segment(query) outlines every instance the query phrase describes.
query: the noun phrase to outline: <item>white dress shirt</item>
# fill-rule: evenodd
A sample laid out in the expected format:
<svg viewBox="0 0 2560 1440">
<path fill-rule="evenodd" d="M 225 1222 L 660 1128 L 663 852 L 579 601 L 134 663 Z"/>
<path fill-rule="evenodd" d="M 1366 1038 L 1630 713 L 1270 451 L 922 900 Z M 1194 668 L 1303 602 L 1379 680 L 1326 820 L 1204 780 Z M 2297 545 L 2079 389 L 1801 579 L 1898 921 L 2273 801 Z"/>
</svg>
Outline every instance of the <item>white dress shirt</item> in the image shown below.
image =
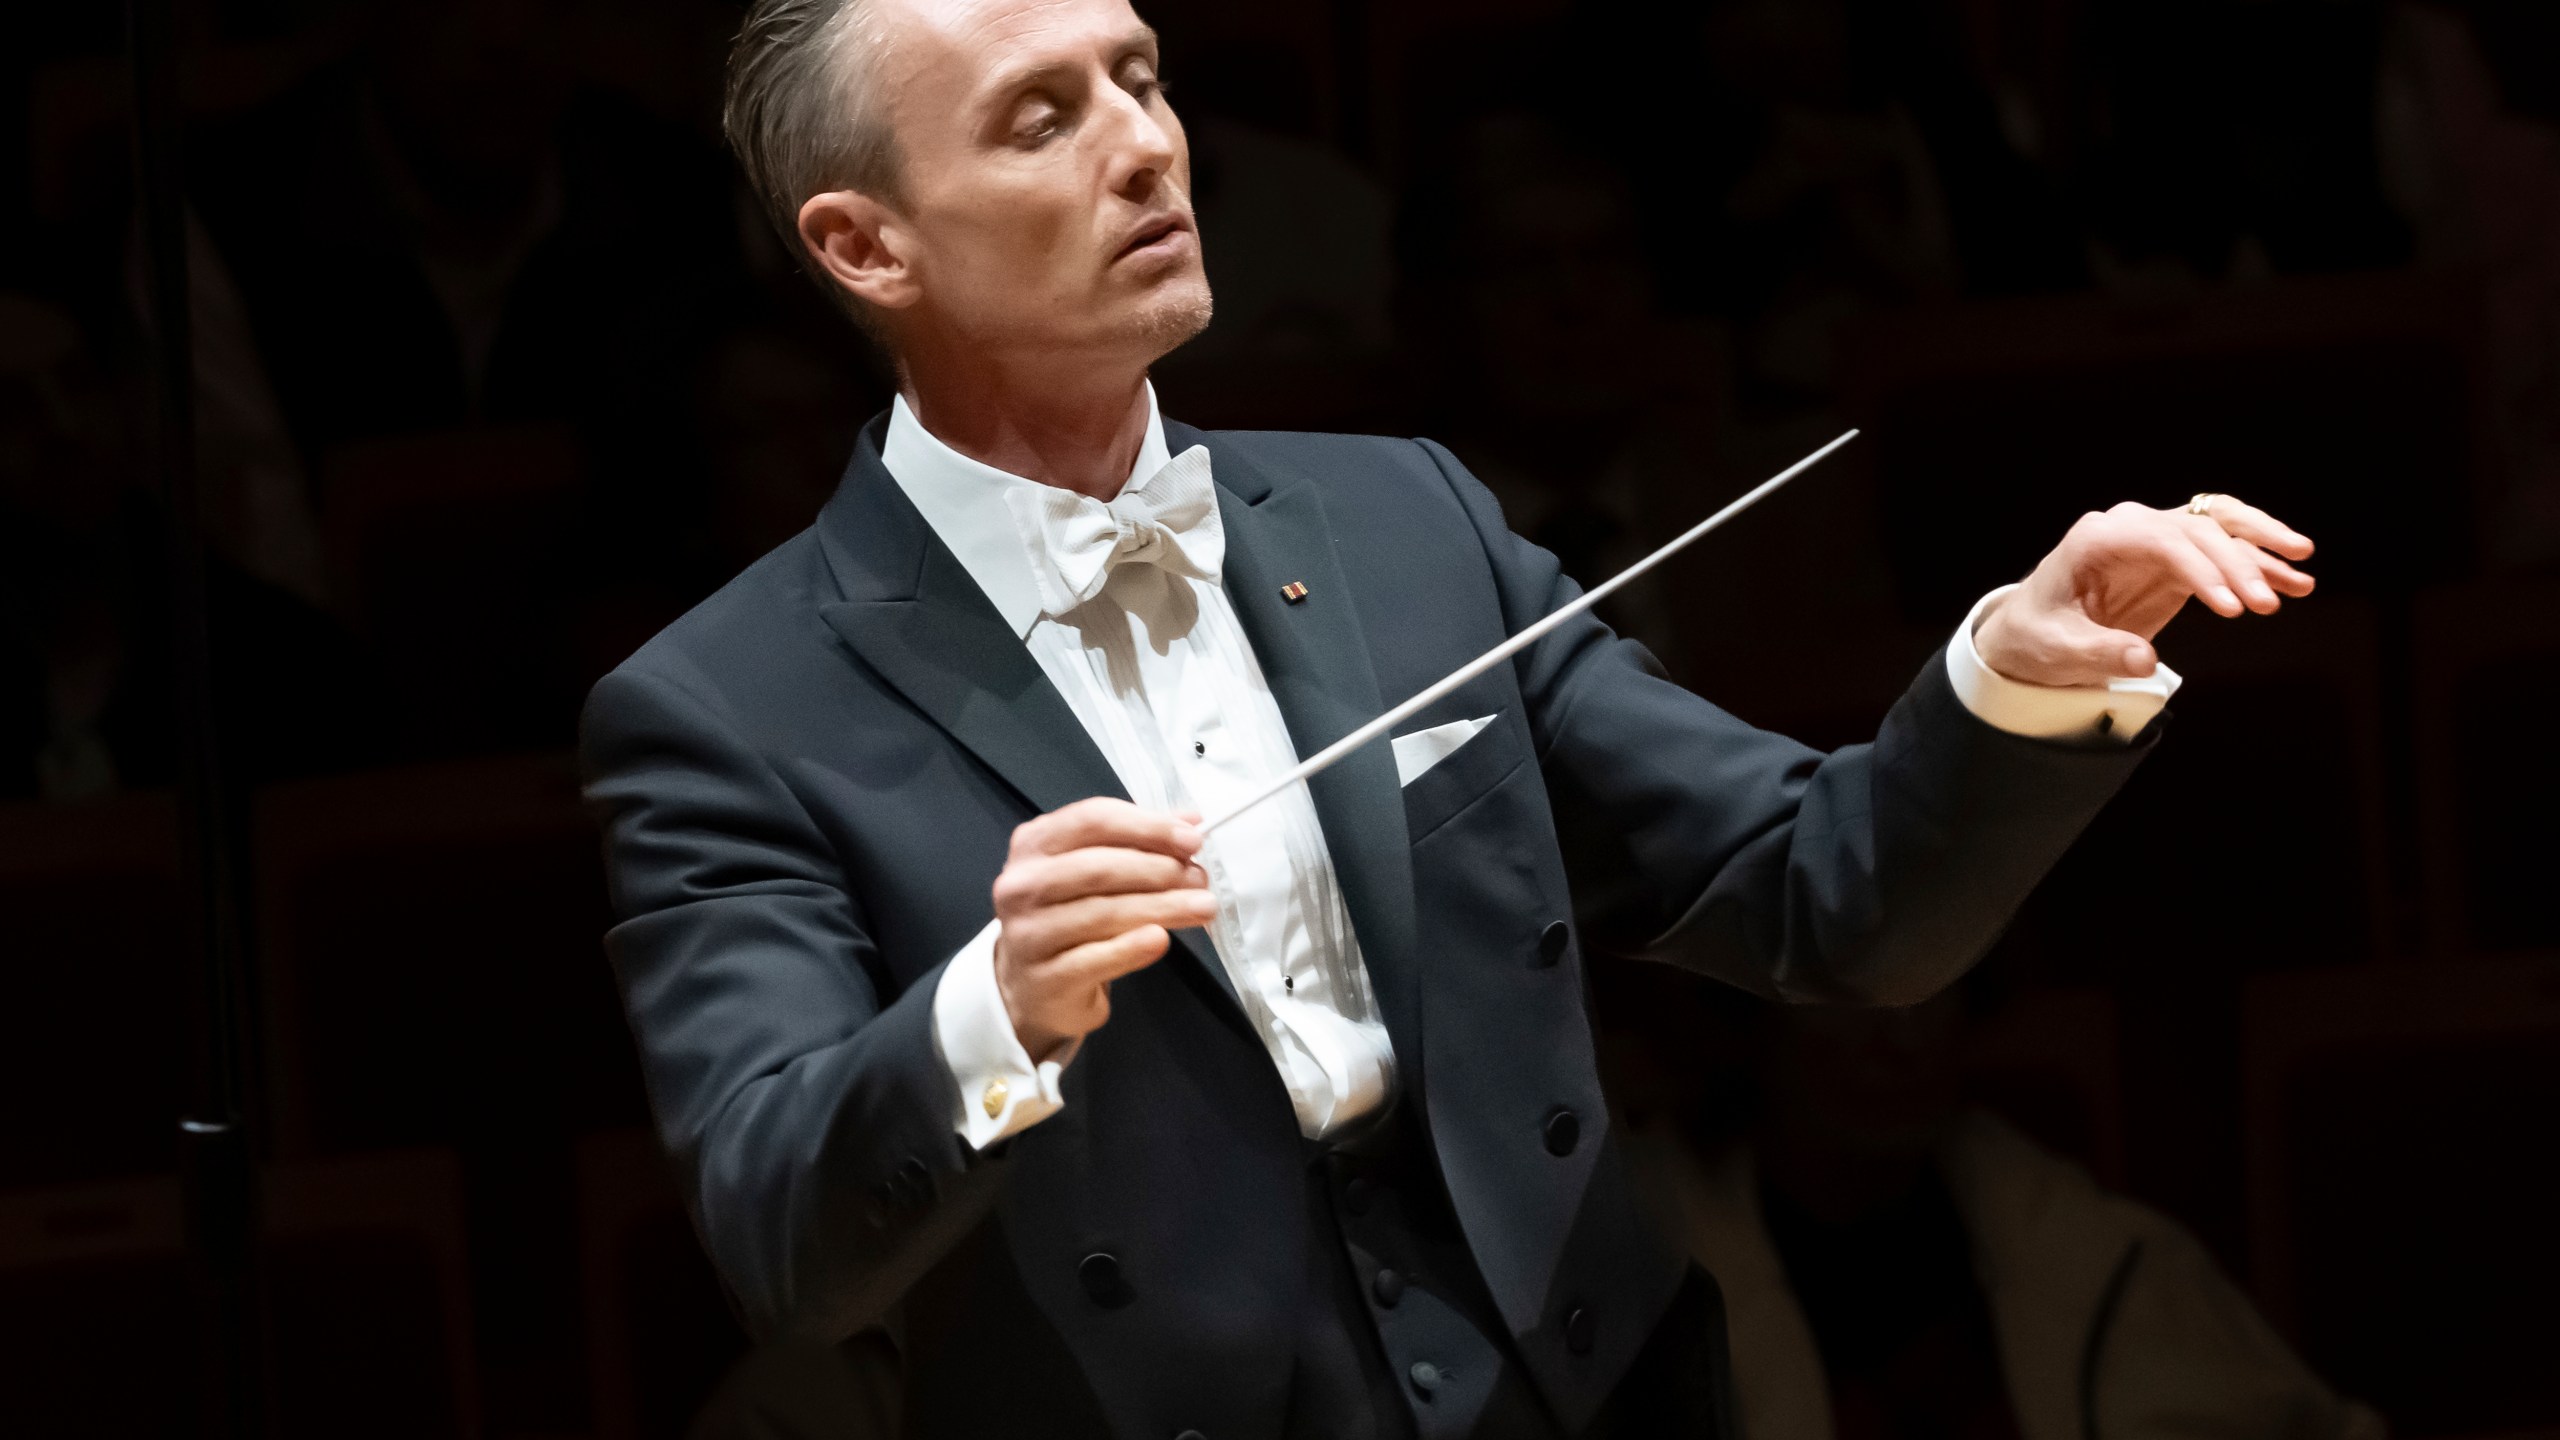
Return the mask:
<svg viewBox="0 0 2560 1440">
<path fill-rule="evenodd" d="M 1023 641 L 1139 806 L 1221 813 L 1298 763 L 1285 723 L 1214 570 L 1223 553 L 1223 526 L 1213 506 L 1197 528 L 1216 532 L 1206 579 L 1150 563 L 1120 562 L 1091 600 L 1043 596 L 1029 516 L 1065 494 L 963 457 L 924 430 L 902 398 L 895 404 L 882 461 Z M 1208 932 L 1245 1013 L 1271 1054 L 1306 1136 L 1321 1136 L 1380 1106 L 1393 1086 L 1394 1058 L 1311 799 L 1303 783 L 1221 827 L 1199 854 L 1219 906 Z M 1022 1048 L 993 978 L 993 923 L 953 957 L 934 998 L 935 1037 L 959 1087 L 958 1129 L 980 1147 L 1044 1118 L 1060 1106 L 1057 1077 L 1073 1050 L 1035 1062 Z M 1153 411 L 1130 483 L 1136 486 L 1174 462 Z M 1196 448 L 1179 462 L 1206 471 L 1208 453 Z"/>
<path fill-rule="evenodd" d="M 882 453 L 884 467 L 1018 635 L 1139 806 L 1219 814 L 1301 759 L 1217 575 L 1224 533 L 1213 506 L 1168 565 L 1123 559 L 1089 600 L 1061 593 L 1036 518 L 1043 510 L 1107 528 L 1100 501 L 1076 499 L 968 458 L 928 433 L 902 397 L 895 402 Z M 1208 839 L 1199 857 L 1219 906 L 1208 932 L 1243 1009 L 1271 1055 L 1306 1137 L 1321 1137 L 1378 1108 L 1394 1090 L 1395 1060 L 1310 796 L 1303 783 L 1233 820 Z M 954 1129 L 981 1149 L 1053 1115 L 1063 1103 L 1058 1080 L 1076 1045 L 1034 1060 L 1021 1044 L 993 976 L 994 921 L 950 959 L 933 999 L 934 1043 L 955 1084 Z M 2179 683 L 2172 671 L 2107 687 L 2052 688 L 2022 684 L 1991 671 L 1973 650 L 1972 629 L 2005 588 L 1983 598 L 1944 656 L 1955 692 L 1979 718 L 2015 733 L 2064 740 L 2131 739 L 2158 711 Z M 1148 427 L 1123 495 L 1147 486 L 1169 465 L 1207 468 L 1205 447 L 1171 457 L 1150 387 Z M 1408 781 L 1483 728 L 1480 720 L 1439 727 L 1398 746 L 1400 780 Z"/>
</svg>

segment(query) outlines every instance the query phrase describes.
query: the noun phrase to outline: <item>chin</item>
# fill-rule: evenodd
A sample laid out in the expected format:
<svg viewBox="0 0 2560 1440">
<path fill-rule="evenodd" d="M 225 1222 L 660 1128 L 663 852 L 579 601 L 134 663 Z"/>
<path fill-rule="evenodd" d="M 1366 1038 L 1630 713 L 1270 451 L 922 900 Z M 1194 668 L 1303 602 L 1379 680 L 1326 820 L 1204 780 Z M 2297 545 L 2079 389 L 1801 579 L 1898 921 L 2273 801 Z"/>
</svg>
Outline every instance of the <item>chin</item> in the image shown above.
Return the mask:
<svg viewBox="0 0 2560 1440">
<path fill-rule="evenodd" d="M 1160 358 L 1203 332 L 1213 315 L 1213 300 L 1205 277 L 1195 272 L 1159 286 L 1139 302 L 1130 319 L 1131 332 L 1153 345 L 1155 358 Z"/>
</svg>

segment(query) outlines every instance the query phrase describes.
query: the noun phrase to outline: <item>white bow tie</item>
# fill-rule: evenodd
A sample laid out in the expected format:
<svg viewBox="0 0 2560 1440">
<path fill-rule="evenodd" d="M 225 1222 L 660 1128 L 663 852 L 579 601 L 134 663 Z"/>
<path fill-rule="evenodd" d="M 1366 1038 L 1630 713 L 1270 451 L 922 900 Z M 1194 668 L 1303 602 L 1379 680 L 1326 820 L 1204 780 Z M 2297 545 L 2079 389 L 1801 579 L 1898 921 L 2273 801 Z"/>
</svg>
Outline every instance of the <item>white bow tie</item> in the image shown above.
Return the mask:
<svg viewBox="0 0 2560 1440">
<path fill-rule="evenodd" d="M 1044 614 L 1061 616 L 1100 594 L 1116 565 L 1129 562 L 1154 564 L 1172 573 L 1214 583 L 1219 578 L 1224 554 L 1223 526 L 1211 478 L 1210 455 L 1204 446 L 1194 446 L 1107 504 L 1053 485 L 1010 486 L 1004 496 L 1029 559 Z"/>
</svg>

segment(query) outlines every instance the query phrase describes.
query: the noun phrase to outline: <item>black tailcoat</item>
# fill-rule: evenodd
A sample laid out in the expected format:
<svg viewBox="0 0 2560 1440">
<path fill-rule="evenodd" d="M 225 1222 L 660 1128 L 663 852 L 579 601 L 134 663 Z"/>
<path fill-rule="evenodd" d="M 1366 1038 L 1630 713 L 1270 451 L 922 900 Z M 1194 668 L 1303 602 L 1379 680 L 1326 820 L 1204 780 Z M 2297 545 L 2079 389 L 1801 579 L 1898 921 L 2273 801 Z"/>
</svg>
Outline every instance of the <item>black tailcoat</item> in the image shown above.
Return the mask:
<svg viewBox="0 0 2560 1440">
<path fill-rule="evenodd" d="M 609 940 L 661 1125 L 711 1257 L 752 1328 L 829 1340 L 887 1324 L 906 1351 L 909 1426 L 922 1434 L 1278 1435 L 1311 1268 L 1304 1150 L 1286 1093 L 1201 934 L 1113 988 L 1111 1017 L 1065 1073 L 1065 1110 L 981 1155 L 954 1135 L 955 1088 L 935 1056 L 929 1017 L 941 965 L 985 923 L 1012 828 L 1040 812 L 1123 788 L 1060 694 L 881 466 L 876 421 L 817 525 L 749 569 L 597 685 L 584 718 L 589 792 L 604 818 L 618 922 Z M 1495 723 L 1401 790 L 1388 746 L 1371 745 L 1313 781 L 1313 798 L 1397 1056 L 1400 1084 L 1520 1365 L 1568 1431 L 1595 1414 L 1683 1280 L 1683 1262 L 1641 1222 L 1612 1141 L 1585 1004 L 1584 966 L 1598 956 L 1665 958 L 1773 997 L 1898 1002 L 1929 995 L 1968 966 L 2151 743 L 2088 750 L 2009 736 L 1972 717 L 1933 660 L 1868 744 L 1825 755 L 1745 724 L 1664 679 L 1649 655 L 1584 615 L 1414 718 L 1412 728 L 1492 714 Z M 1171 447 L 1209 446 L 1229 545 L 1224 583 L 1301 754 L 1310 754 L 1575 596 L 1551 556 L 1508 533 L 1491 495 L 1433 443 L 1304 434 L 1206 434 L 1168 425 Z"/>
</svg>

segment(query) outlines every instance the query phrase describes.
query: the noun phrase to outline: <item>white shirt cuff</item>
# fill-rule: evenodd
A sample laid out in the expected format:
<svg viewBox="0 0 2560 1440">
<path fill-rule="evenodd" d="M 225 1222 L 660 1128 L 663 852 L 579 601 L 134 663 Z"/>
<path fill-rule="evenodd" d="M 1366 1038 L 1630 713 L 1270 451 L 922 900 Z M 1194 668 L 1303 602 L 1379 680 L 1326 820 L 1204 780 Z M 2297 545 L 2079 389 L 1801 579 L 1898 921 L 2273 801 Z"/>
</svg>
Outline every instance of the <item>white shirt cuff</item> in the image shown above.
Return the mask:
<svg viewBox="0 0 2560 1440">
<path fill-rule="evenodd" d="M 992 972 L 999 922 L 991 921 L 946 964 L 933 998 L 933 1034 L 937 1053 L 956 1086 L 955 1130 L 974 1149 L 982 1150 L 1025 1129 L 1063 1108 L 1060 1075 L 1080 1045 L 1072 1041 L 1036 1065 L 1020 1042 Z"/>
<path fill-rule="evenodd" d="M 2054 687 L 2021 682 L 2000 674 L 1982 660 L 1972 640 L 1977 625 L 1993 604 L 2019 587 L 2014 584 L 1997 588 L 1978 601 L 1945 650 L 1948 675 L 1957 696 L 1974 715 L 2000 730 L 2028 737 L 2069 741 L 2093 741 L 2103 737 L 2126 744 L 2150 724 L 2182 684 L 2182 678 L 2163 662 L 2147 677 L 2115 679 L 2104 685 Z"/>
</svg>

